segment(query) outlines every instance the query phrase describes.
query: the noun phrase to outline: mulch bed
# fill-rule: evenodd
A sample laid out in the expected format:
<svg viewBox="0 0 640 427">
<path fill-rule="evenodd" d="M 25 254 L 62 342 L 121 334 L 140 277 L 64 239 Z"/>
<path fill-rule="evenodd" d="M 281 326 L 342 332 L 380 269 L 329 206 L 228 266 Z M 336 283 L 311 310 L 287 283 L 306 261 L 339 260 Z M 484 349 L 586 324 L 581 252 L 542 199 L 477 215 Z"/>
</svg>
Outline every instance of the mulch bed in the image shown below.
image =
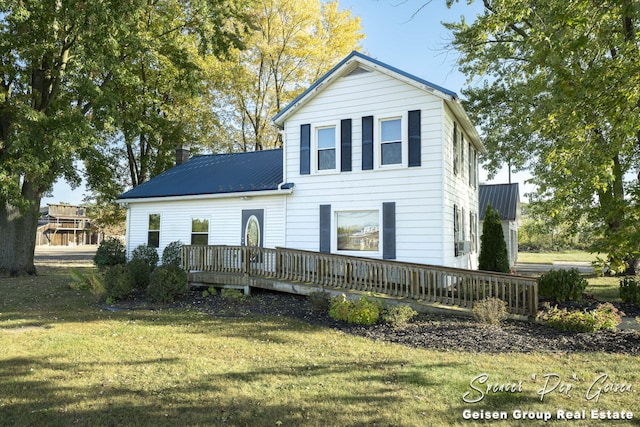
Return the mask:
<svg viewBox="0 0 640 427">
<path fill-rule="evenodd" d="M 443 351 L 462 351 L 478 353 L 558 352 L 562 353 L 579 352 L 601 352 L 640 355 L 640 331 L 627 330 L 602 331 L 591 333 L 580 333 L 559 331 L 538 323 L 506 320 L 500 328 L 481 325 L 473 319 L 444 315 L 419 314 L 407 327 L 393 328 L 384 324 L 369 326 L 352 325 L 333 320 L 328 314 L 315 312 L 304 296 L 255 289 L 245 302 L 232 302 L 217 295 L 203 296 L 201 291 L 192 291 L 180 300 L 165 307 L 198 310 L 217 317 L 231 317 L 238 318 L 256 316 L 286 317 L 356 335 L 387 342 L 397 343 L 413 347 Z M 126 309 L 145 308 L 162 309 L 158 306 L 151 305 L 142 298 L 136 298 L 117 304 L 116 308 Z M 627 315 L 639 315 L 638 306 L 619 306 L 623 310 L 628 310 Z M 586 302 L 594 306 L 595 302 Z"/>
</svg>

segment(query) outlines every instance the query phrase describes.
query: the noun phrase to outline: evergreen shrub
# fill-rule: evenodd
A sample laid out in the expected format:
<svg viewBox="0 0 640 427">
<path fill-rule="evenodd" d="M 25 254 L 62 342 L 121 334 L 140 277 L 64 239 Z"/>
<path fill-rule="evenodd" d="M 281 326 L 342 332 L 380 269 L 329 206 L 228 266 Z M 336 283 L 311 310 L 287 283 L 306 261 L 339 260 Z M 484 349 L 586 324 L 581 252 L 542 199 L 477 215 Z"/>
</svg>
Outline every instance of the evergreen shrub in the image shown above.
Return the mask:
<svg viewBox="0 0 640 427">
<path fill-rule="evenodd" d="M 103 270 L 107 267 L 126 263 L 126 250 L 124 244 L 119 240 L 115 238 L 109 238 L 102 241 L 96 251 L 93 260 L 98 269 Z"/>
<path fill-rule="evenodd" d="M 128 267 L 124 264 L 119 264 L 108 267 L 105 271 L 103 283 L 107 298 L 114 300 L 119 300 L 129 295 L 135 287 L 134 280 Z"/>
<path fill-rule="evenodd" d="M 499 214 L 489 203 L 486 209 L 484 217 L 479 258 L 479 269 L 481 270 L 508 273 L 510 269 L 506 244 Z"/>
<path fill-rule="evenodd" d="M 169 265 L 157 267 L 151 274 L 150 281 L 147 291 L 148 296 L 152 301 L 166 303 L 175 301 L 179 297 L 186 293 L 188 286 L 187 277 L 187 273 L 179 267 Z"/>
<path fill-rule="evenodd" d="M 628 276 L 620 280 L 620 297 L 622 301 L 635 304 L 640 305 L 640 279 L 637 277 Z"/>
<path fill-rule="evenodd" d="M 162 265 L 172 265 L 178 267 L 181 265 L 181 250 L 183 245 L 181 241 L 175 241 L 170 243 L 164 248 L 162 256 Z"/>
</svg>

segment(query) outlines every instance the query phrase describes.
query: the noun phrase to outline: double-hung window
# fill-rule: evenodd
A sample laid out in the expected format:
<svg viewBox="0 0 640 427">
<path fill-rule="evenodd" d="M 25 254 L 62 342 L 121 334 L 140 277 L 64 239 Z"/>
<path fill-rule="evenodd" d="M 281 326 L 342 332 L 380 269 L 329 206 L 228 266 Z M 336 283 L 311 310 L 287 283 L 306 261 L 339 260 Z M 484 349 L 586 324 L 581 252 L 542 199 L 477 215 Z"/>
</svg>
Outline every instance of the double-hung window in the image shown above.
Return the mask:
<svg viewBox="0 0 640 427">
<path fill-rule="evenodd" d="M 380 148 L 380 164 L 385 165 L 402 164 L 402 121 L 399 117 L 393 119 L 385 119 L 380 122 L 381 127 Z"/>
<path fill-rule="evenodd" d="M 336 129 L 334 125 L 330 127 L 325 127 L 317 128 L 317 170 L 336 170 Z"/>
<path fill-rule="evenodd" d="M 150 214 L 148 220 L 148 239 L 147 244 L 151 247 L 158 248 L 160 239 L 160 214 Z"/>
<path fill-rule="evenodd" d="M 205 218 L 192 218 L 191 245 L 208 245 L 209 224 L 209 220 Z"/>
</svg>

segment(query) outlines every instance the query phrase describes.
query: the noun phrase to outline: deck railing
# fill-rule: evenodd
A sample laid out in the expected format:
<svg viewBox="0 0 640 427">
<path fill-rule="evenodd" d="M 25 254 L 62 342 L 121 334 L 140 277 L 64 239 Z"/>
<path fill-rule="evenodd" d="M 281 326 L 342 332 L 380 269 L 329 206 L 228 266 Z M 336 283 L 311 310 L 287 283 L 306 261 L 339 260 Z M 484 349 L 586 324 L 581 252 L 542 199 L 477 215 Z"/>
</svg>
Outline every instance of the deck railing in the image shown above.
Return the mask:
<svg viewBox="0 0 640 427">
<path fill-rule="evenodd" d="M 537 313 L 538 292 L 537 283 L 534 279 L 520 276 L 481 271 L 364 258 L 281 248 L 271 249 L 267 248 L 232 246 L 209 246 L 185 245 L 182 249 L 182 266 L 186 271 L 230 273 L 293 282 L 300 282 L 315 286 L 379 293 L 387 295 L 471 308 L 474 302 L 489 297 L 496 297 L 506 302 L 508 311 L 513 314 L 533 316 Z"/>
</svg>

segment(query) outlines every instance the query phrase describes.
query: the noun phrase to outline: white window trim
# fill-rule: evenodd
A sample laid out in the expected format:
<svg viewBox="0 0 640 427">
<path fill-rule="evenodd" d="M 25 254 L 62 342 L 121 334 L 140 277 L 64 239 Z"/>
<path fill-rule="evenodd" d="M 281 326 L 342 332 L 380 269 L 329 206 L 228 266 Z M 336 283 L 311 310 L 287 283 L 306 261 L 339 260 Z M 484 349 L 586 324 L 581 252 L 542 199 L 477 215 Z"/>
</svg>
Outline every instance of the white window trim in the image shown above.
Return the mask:
<svg viewBox="0 0 640 427">
<path fill-rule="evenodd" d="M 149 245 L 149 233 L 153 231 L 157 231 L 158 233 L 158 245 L 156 249 L 158 249 L 161 247 L 162 239 L 162 219 L 163 215 L 161 213 L 155 212 L 148 212 L 147 215 L 147 225 L 146 244 Z M 150 223 L 149 225 L 151 215 L 158 215 L 159 219 L 159 229 L 155 230 L 150 229 Z"/>
<path fill-rule="evenodd" d="M 408 111 L 395 113 L 374 116 L 375 129 L 374 130 L 374 142 L 375 146 L 374 151 L 374 164 L 376 169 L 389 169 L 408 168 Z M 402 158 L 401 163 L 385 165 L 382 164 L 382 122 L 395 119 L 400 119 L 401 123 L 401 154 Z"/>
<path fill-rule="evenodd" d="M 333 121 L 331 122 L 320 123 L 312 125 L 311 138 L 311 152 L 312 158 L 311 171 L 315 174 L 334 174 L 340 172 L 341 158 L 340 124 L 341 123 Z M 318 129 L 333 128 L 335 133 L 335 167 L 332 169 L 319 169 L 318 158 L 319 151 L 318 136 Z"/>
<path fill-rule="evenodd" d="M 332 248 L 331 252 L 337 254 L 364 257 L 381 258 L 383 254 L 383 218 L 382 205 L 363 205 L 361 206 L 341 206 L 337 209 L 332 206 L 331 219 L 332 217 L 331 244 Z M 346 212 L 372 212 L 374 211 L 378 213 L 379 240 L 377 251 L 365 251 L 343 250 L 338 250 L 338 214 Z"/>
<path fill-rule="evenodd" d="M 207 236 L 207 244 L 208 246 L 211 242 L 210 238 L 211 234 L 212 221 L 210 216 L 192 216 L 191 219 L 190 232 L 189 239 L 190 243 L 192 241 L 192 237 L 195 233 L 197 235 L 201 235 L 206 234 Z M 196 220 L 194 219 L 203 220 L 207 220 L 208 224 L 206 233 L 204 232 L 193 232 L 193 220 Z"/>
</svg>

